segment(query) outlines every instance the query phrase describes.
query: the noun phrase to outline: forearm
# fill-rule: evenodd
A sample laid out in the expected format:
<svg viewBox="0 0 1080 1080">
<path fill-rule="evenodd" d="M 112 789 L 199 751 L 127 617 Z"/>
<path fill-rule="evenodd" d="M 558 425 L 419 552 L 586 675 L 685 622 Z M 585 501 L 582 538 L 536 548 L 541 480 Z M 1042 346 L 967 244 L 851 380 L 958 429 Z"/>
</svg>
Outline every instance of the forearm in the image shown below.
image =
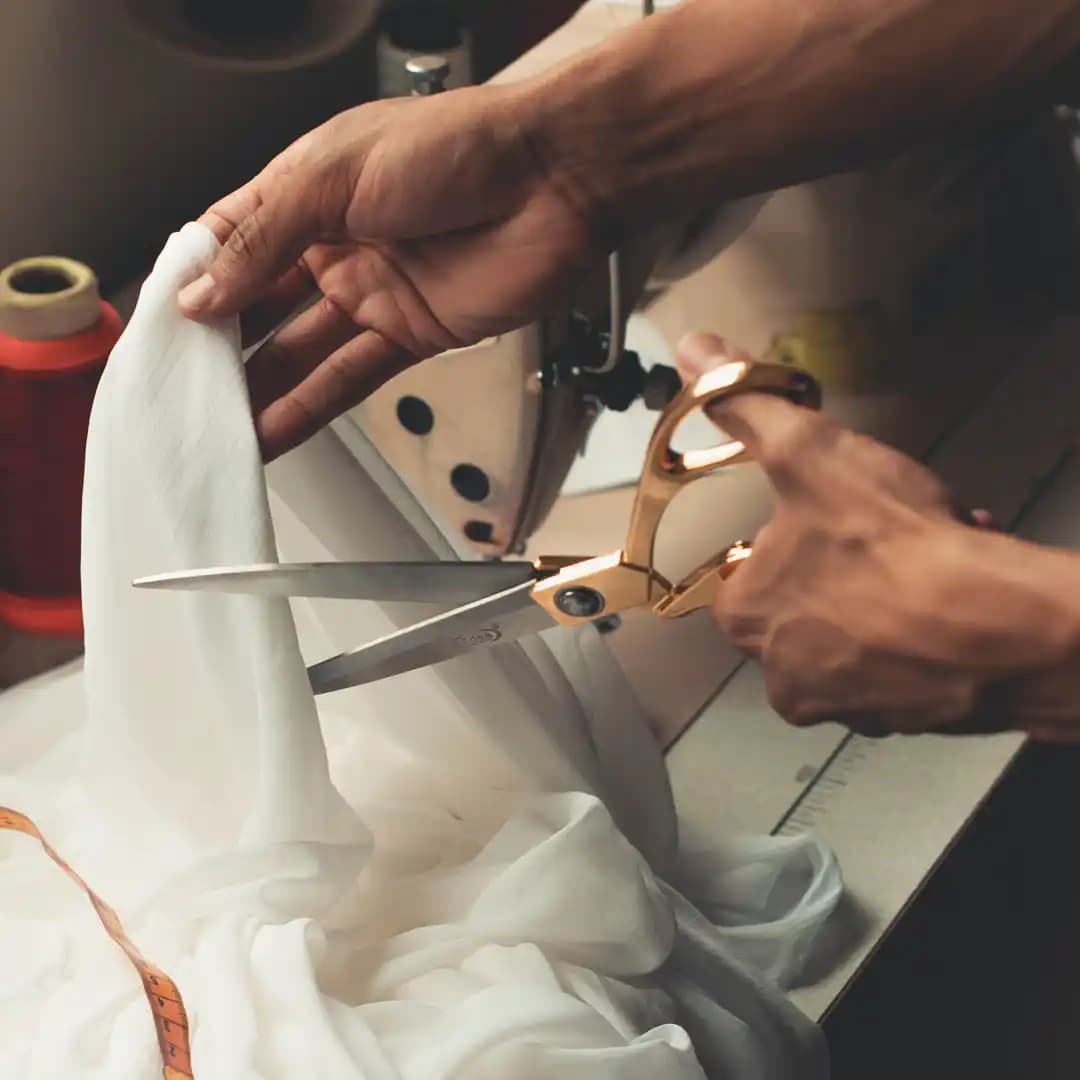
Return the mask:
<svg viewBox="0 0 1080 1080">
<path fill-rule="evenodd" d="M 813 699 L 820 683 L 834 679 L 847 686 L 839 698 L 854 695 L 871 679 L 891 730 L 1024 731 L 1043 739 L 1080 742 L 1080 553 L 1042 546 L 990 530 L 937 520 L 922 528 L 893 530 L 868 549 L 870 559 L 849 553 L 838 562 L 852 564 L 832 583 L 824 604 L 851 640 L 846 651 L 807 667 L 804 693 Z M 855 644 L 857 663 L 852 664 L 851 645 Z M 863 579 L 862 590 L 849 584 Z"/>
<path fill-rule="evenodd" d="M 644 215 L 713 204 L 715 200 L 776 188 L 864 163 L 934 131 L 1001 94 L 1058 95 L 1080 41 L 1080 4 L 1073 0 L 763 0 L 688 0 L 675 10 L 656 15 L 540 79 L 532 88 L 540 117 L 537 135 L 545 159 L 572 195 L 618 232 Z"/>
<path fill-rule="evenodd" d="M 1043 547 L 998 534 L 981 532 L 956 544 L 953 553 L 966 569 L 956 570 L 952 588 L 937 597 L 951 621 L 966 620 L 973 631 L 968 646 L 969 663 L 984 688 L 973 720 L 976 725 L 1016 727 L 1042 740 L 1080 742 L 1080 553 Z"/>
<path fill-rule="evenodd" d="M 959 647 L 952 655 L 967 666 L 983 669 L 988 677 L 1017 676 L 1070 663 L 1080 665 L 1080 553 L 1037 545 L 999 532 L 955 525 L 915 543 L 924 549 L 912 552 L 916 579 L 912 586 L 931 623 Z"/>
</svg>

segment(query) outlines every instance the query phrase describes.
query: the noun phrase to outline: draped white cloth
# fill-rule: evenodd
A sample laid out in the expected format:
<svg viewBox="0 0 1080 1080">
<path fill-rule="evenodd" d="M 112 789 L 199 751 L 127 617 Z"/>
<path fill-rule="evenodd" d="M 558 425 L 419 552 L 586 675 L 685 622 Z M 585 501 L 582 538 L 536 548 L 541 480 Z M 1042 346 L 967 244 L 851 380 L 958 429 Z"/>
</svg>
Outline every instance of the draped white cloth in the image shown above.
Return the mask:
<svg viewBox="0 0 1080 1080">
<path fill-rule="evenodd" d="M 827 1071 L 821 1034 L 785 1000 L 778 986 L 796 977 L 841 889 L 835 861 L 815 838 L 752 839 L 680 856 L 670 787 L 639 707 L 593 630 L 489 649 L 442 666 L 312 701 L 303 664 L 401 625 L 412 614 L 401 608 L 335 601 L 308 603 L 253 597 L 147 592 L 129 587 L 136 575 L 204 565 L 288 559 L 449 557 L 447 544 L 347 422 L 272 467 L 270 500 L 249 415 L 237 325 L 200 326 L 179 316 L 174 294 L 211 259 L 217 241 L 200 225 L 188 225 L 165 246 L 105 374 L 93 409 L 83 497 L 85 662 L 0 695 L 0 802 L 31 815 L 55 847 L 114 906 L 139 949 L 178 981 L 189 1008 L 197 1080 L 386 1080 L 697 1077 L 819 1080 Z M 78 891 L 26 836 L 0 832 L 0 1078 L 146 1080 L 161 1075 L 153 1028 L 137 977 Z"/>
</svg>

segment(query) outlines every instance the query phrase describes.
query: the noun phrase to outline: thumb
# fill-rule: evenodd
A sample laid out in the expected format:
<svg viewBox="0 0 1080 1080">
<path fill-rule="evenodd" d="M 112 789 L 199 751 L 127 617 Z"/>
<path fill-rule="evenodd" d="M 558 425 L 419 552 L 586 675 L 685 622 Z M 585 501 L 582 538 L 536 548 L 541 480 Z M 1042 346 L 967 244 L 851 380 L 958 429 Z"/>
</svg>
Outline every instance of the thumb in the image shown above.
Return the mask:
<svg viewBox="0 0 1080 1080">
<path fill-rule="evenodd" d="M 738 393 L 708 408 L 708 415 L 728 436 L 741 442 L 770 475 L 788 457 L 784 450 L 807 424 L 820 424 L 821 416 L 772 393 Z M 724 363 L 735 360 L 753 362 L 748 353 L 730 345 L 722 338 L 712 333 L 696 332 L 684 336 L 676 348 L 676 362 L 679 373 L 685 383 Z"/>
<path fill-rule="evenodd" d="M 722 338 L 715 334 L 706 332 L 694 332 L 684 336 L 677 345 L 676 354 L 676 366 L 684 383 L 689 382 L 708 371 L 732 360 L 750 361 L 751 357 L 746 353 L 730 345 Z"/>
<path fill-rule="evenodd" d="M 263 296 L 282 275 L 296 264 L 307 248 L 320 239 L 323 226 L 315 207 L 321 200 L 306 198 L 290 188 L 280 191 L 271 199 L 258 205 L 222 238 L 223 244 L 215 258 L 203 275 L 183 288 L 178 297 L 181 309 L 188 316 L 202 319 L 217 318 L 236 314 Z"/>
</svg>

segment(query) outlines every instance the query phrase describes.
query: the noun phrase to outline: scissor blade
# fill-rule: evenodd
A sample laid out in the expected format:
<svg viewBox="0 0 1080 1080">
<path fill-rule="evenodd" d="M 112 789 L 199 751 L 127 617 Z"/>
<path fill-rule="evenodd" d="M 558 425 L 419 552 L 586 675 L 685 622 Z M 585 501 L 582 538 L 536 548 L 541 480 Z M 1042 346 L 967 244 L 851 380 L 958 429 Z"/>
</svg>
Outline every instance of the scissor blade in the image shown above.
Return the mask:
<svg viewBox="0 0 1080 1080">
<path fill-rule="evenodd" d="M 323 563 L 264 564 L 181 571 L 140 578 L 133 583 L 136 587 L 254 594 L 272 596 L 356 599 L 390 602 L 417 601 L 435 604 L 461 604 L 535 579 L 536 571 L 529 562 L 402 562 L 327 562 Z"/>
<path fill-rule="evenodd" d="M 556 625 L 555 620 L 531 599 L 532 585 L 529 581 L 383 637 L 367 645 L 325 660 L 307 668 L 312 688 L 316 695 L 371 682 L 453 658 L 474 649 L 513 641 Z"/>
</svg>

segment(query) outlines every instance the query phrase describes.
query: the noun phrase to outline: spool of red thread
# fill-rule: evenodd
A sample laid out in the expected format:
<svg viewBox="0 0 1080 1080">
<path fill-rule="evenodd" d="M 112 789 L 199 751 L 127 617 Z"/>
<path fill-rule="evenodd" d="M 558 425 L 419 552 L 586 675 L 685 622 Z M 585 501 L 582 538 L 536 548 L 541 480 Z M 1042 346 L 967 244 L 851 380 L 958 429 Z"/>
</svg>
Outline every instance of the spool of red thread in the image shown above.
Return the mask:
<svg viewBox="0 0 1080 1080">
<path fill-rule="evenodd" d="M 63 637 L 81 637 L 80 568 L 81 497 L 87 428 L 94 394 L 108 355 L 123 329 L 119 315 L 100 298 L 96 277 L 88 267 L 71 259 L 40 257 L 19 261 L 0 271 L 0 575 L 0 620 L 29 633 Z"/>
</svg>

